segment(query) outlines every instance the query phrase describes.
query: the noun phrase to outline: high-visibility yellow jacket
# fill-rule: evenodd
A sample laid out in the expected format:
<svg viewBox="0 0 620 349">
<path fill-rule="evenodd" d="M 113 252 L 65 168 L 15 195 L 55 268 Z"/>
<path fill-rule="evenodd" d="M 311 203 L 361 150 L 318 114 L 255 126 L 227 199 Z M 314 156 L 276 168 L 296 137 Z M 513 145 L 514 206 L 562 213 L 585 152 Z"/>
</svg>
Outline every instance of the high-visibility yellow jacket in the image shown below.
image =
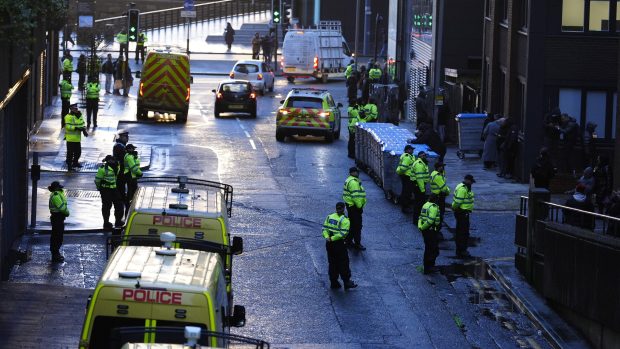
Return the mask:
<svg viewBox="0 0 620 349">
<path fill-rule="evenodd" d="M 72 94 L 73 85 L 69 82 L 68 81 L 63 79 L 60 84 L 61 99 L 70 99 Z"/>
<path fill-rule="evenodd" d="M 412 172 L 413 168 L 413 165 L 416 160 L 414 155 L 404 152 L 400 157 L 399 163 L 396 172 L 399 175 L 405 175 L 411 177 Z"/>
<path fill-rule="evenodd" d="M 349 118 L 348 129 L 350 133 L 355 133 L 356 131 L 356 124 L 359 123 L 364 123 L 367 121 L 366 120 L 360 117 L 359 111 L 359 107 L 348 107 L 348 114 Z"/>
<path fill-rule="evenodd" d="M 373 68 L 369 70 L 368 75 L 371 80 L 377 80 L 381 78 L 382 72 L 380 69 L 376 68 Z"/>
<path fill-rule="evenodd" d="M 70 58 L 65 58 L 63 61 L 63 71 L 66 72 L 71 72 L 75 69 L 73 69 L 73 65 L 72 60 L 68 59 Z"/>
<path fill-rule="evenodd" d="M 67 203 L 67 200 L 63 190 L 59 189 L 51 193 L 49 200 L 49 207 L 50 213 L 61 213 L 65 216 L 68 217 L 70 214 Z"/>
<path fill-rule="evenodd" d="M 138 178 L 142 176 L 142 172 L 140 168 L 140 161 L 139 157 L 129 152 L 125 154 L 124 159 L 124 172 L 125 174 L 130 173 L 133 179 Z"/>
<path fill-rule="evenodd" d="M 75 115 L 70 112 L 65 117 L 65 138 L 67 142 L 81 142 L 82 131 L 77 129 L 85 128 L 85 123 L 83 118 Z"/>
<path fill-rule="evenodd" d="M 425 192 L 426 188 L 426 184 L 430 182 L 430 176 L 428 170 L 428 166 L 420 157 L 413 163 L 413 168 L 411 180 L 417 184 L 420 191 Z"/>
<path fill-rule="evenodd" d="M 378 116 L 378 112 L 377 107 L 375 104 L 369 103 L 364 106 L 365 118 L 366 122 L 371 122 L 377 120 Z"/>
<path fill-rule="evenodd" d="M 350 222 L 348 218 L 344 215 L 340 215 L 337 213 L 333 213 L 328 215 L 324 222 L 323 227 L 322 234 L 325 239 L 329 241 L 331 236 L 331 241 L 343 240 L 348 234 L 350 226 Z"/>
<path fill-rule="evenodd" d="M 473 211 L 474 205 L 474 192 L 467 187 L 464 183 L 461 183 L 456 186 L 454 193 L 452 205 L 453 210 L 458 211 L 466 211 L 470 212 Z"/>
<path fill-rule="evenodd" d="M 116 35 L 116 39 L 119 44 L 124 44 L 128 42 L 128 39 L 127 34 L 121 33 L 119 33 Z"/>
<path fill-rule="evenodd" d="M 446 185 L 445 172 L 440 172 L 436 170 L 431 173 L 431 177 L 430 181 L 431 185 L 431 191 L 433 194 L 446 196 L 450 194 L 450 188 Z"/>
<path fill-rule="evenodd" d="M 95 181 L 96 186 L 98 190 L 106 188 L 115 189 L 116 187 L 116 183 L 118 168 L 115 168 L 107 164 L 100 165 L 96 174 Z"/>
<path fill-rule="evenodd" d="M 440 226 L 440 211 L 439 206 L 431 202 L 426 202 L 423 206 L 421 210 L 417 225 L 421 231 L 431 228 Z"/>
<path fill-rule="evenodd" d="M 89 99 L 98 99 L 99 97 L 100 87 L 99 83 L 95 82 L 88 82 L 86 86 L 86 98 Z"/>
<path fill-rule="evenodd" d="M 141 33 L 138 35 L 137 42 L 137 46 L 144 46 L 144 45 L 148 40 L 148 39 L 146 35 L 147 34 Z"/>
<path fill-rule="evenodd" d="M 357 70 L 354 68 L 355 66 L 354 62 L 353 64 L 349 64 L 346 69 L 344 75 L 345 73 L 345 78 L 348 79 L 352 74 L 354 70 Z"/>
<path fill-rule="evenodd" d="M 353 176 L 349 176 L 346 180 L 344 184 L 343 193 L 343 200 L 346 204 L 350 206 L 354 206 L 358 208 L 363 208 L 366 203 L 366 193 L 363 187 L 359 178 Z"/>
</svg>

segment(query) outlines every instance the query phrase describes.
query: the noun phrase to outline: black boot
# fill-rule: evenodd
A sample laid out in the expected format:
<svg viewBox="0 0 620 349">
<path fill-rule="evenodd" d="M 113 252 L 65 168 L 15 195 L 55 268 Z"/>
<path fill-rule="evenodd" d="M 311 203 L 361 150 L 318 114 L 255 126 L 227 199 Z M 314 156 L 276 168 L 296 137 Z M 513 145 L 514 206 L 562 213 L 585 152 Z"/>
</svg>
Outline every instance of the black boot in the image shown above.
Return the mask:
<svg viewBox="0 0 620 349">
<path fill-rule="evenodd" d="M 346 290 L 350 289 L 355 288 L 358 286 L 356 283 L 351 280 L 347 280 L 349 281 L 344 282 L 344 289 Z"/>
</svg>

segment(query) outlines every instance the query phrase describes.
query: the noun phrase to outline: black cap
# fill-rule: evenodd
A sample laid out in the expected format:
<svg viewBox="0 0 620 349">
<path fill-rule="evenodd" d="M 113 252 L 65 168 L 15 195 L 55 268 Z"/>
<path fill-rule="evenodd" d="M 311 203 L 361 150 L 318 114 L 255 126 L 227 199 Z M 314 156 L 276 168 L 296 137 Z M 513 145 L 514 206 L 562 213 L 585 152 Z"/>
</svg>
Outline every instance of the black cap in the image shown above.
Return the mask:
<svg viewBox="0 0 620 349">
<path fill-rule="evenodd" d="M 464 178 L 465 180 L 469 180 L 473 183 L 475 183 L 476 182 L 474 178 L 471 174 L 467 174 Z"/>
<path fill-rule="evenodd" d="M 51 192 L 52 191 L 56 189 L 61 189 L 65 187 L 62 185 L 57 181 L 53 181 L 48 188 Z"/>
<path fill-rule="evenodd" d="M 76 103 L 72 104 L 71 104 L 68 106 L 72 109 L 76 109 L 78 108 L 78 104 Z"/>
<path fill-rule="evenodd" d="M 360 173 L 359 172 L 359 169 L 356 167 L 352 167 L 349 169 L 349 173 L 356 172 Z"/>
<path fill-rule="evenodd" d="M 107 155 L 104 159 L 103 161 L 105 162 L 112 161 L 116 161 L 116 159 L 111 155 Z"/>
<path fill-rule="evenodd" d="M 443 162 L 439 161 L 435 163 L 434 166 L 435 169 L 438 169 L 445 166 L 445 164 Z"/>
<path fill-rule="evenodd" d="M 422 151 L 419 151 L 418 154 L 418 156 L 425 155 L 426 155 L 426 152 Z"/>
<path fill-rule="evenodd" d="M 124 147 L 128 150 L 132 150 L 131 149 L 135 150 L 137 148 L 132 144 L 128 144 Z"/>
<path fill-rule="evenodd" d="M 404 148 L 405 152 L 406 151 L 410 149 L 412 150 L 415 148 L 409 144 L 407 144 Z"/>
<path fill-rule="evenodd" d="M 343 202 L 339 202 L 336 204 L 336 208 L 345 208 L 345 203 Z"/>
</svg>

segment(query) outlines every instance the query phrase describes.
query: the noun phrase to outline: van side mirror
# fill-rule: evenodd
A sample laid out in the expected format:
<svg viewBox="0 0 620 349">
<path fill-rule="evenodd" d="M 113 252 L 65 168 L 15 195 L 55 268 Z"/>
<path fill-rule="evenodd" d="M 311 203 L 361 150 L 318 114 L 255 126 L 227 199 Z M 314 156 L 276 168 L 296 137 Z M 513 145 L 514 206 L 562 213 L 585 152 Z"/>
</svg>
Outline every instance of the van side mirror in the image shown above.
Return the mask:
<svg viewBox="0 0 620 349">
<path fill-rule="evenodd" d="M 242 237 L 234 236 L 233 239 L 232 243 L 231 252 L 234 255 L 238 255 L 242 253 L 243 251 L 243 239 Z"/>
<path fill-rule="evenodd" d="M 214 93 L 216 93 L 216 90 L 214 89 L 211 91 Z"/>
<path fill-rule="evenodd" d="M 339 108 L 343 107 L 343 104 L 342 103 L 338 103 L 337 106 Z"/>
<path fill-rule="evenodd" d="M 136 71 L 135 75 L 136 77 L 137 78 L 141 78 L 141 71 Z"/>
<path fill-rule="evenodd" d="M 230 323 L 231 327 L 241 327 L 245 326 L 246 321 L 245 308 L 244 306 L 238 305 L 234 305 L 233 312 Z"/>
</svg>

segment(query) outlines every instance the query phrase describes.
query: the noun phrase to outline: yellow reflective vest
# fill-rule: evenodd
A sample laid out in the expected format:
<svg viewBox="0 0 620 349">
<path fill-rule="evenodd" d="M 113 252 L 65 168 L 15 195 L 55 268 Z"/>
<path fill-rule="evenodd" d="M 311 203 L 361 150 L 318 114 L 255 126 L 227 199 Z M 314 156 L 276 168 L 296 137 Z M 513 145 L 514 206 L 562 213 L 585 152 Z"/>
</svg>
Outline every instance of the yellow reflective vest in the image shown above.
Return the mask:
<svg viewBox="0 0 620 349">
<path fill-rule="evenodd" d="M 138 178 L 142 176 L 142 172 L 140 168 L 140 161 L 139 157 L 131 153 L 126 153 L 124 157 L 124 173 L 126 174 L 130 172 L 133 179 Z"/>
<path fill-rule="evenodd" d="M 430 181 L 431 185 L 431 191 L 433 194 L 446 196 L 450 194 L 450 190 L 446 183 L 445 176 L 445 172 L 440 172 L 436 170 L 431 173 L 431 177 Z"/>
<path fill-rule="evenodd" d="M 60 84 L 61 99 L 70 99 L 72 94 L 73 85 L 69 82 L 68 81 L 63 79 Z"/>
<path fill-rule="evenodd" d="M 461 183 L 456 186 L 454 193 L 452 205 L 453 210 L 458 211 L 458 210 L 462 211 L 466 211 L 470 212 L 473 211 L 474 205 L 474 192 L 467 187 L 464 183 Z"/>
<path fill-rule="evenodd" d="M 356 124 L 359 123 L 364 123 L 367 121 L 359 116 L 359 107 L 348 107 L 348 114 L 349 118 L 348 129 L 350 133 L 355 133 L 356 131 Z"/>
<path fill-rule="evenodd" d="M 144 46 L 144 45 L 148 40 L 147 35 L 143 33 L 140 33 L 138 36 L 137 42 L 137 46 Z"/>
<path fill-rule="evenodd" d="M 333 213 L 328 215 L 323 224 L 322 234 L 325 239 L 329 241 L 331 236 L 331 241 L 343 240 L 348 234 L 350 226 L 350 222 L 348 218 L 344 215 L 338 215 L 338 213 Z"/>
<path fill-rule="evenodd" d="M 423 206 L 421 210 L 417 225 L 421 231 L 426 230 L 433 227 L 440 227 L 440 211 L 439 206 L 431 202 L 426 202 Z"/>
<path fill-rule="evenodd" d="M 106 188 L 114 189 L 116 188 L 116 184 L 118 168 L 114 168 L 106 164 L 100 165 L 96 174 L 95 181 L 96 186 L 98 190 Z"/>
<path fill-rule="evenodd" d="M 67 200 L 63 190 L 59 189 L 54 191 L 50 196 L 49 201 L 49 207 L 50 213 L 62 213 L 66 218 L 70 215 L 67 203 Z"/>
<path fill-rule="evenodd" d="M 399 163 L 396 172 L 399 175 L 405 175 L 409 177 L 411 177 L 412 172 L 413 168 L 413 165 L 416 160 L 414 155 L 404 152 L 400 157 Z"/>
<path fill-rule="evenodd" d="M 63 61 L 63 71 L 66 72 L 73 72 L 73 65 L 72 60 L 68 59 L 70 58 L 65 58 Z"/>
<path fill-rule="evenodd" d="M 86 86 L 86 98 L 89 99 L 99 99 L 100 85 L 96 82 L 88 82 Z"/>
<path fill-rule="evenodd" d="M 343 200 L 346 204 L 350 206 L 354 206 L 358 208 L 363 208 L 366 203 L 366 193 L 363 187 L 359 178 L 353 176 L 349 176 L 346 180 L 344 184 L 343 193 Z"/>
<path fill-rule="evenodd" d="M 81 138 L 82 132 L 79 128 L 85 128 L 85 123 L 83 118 L 72 114 L 73 113 L 68 113 L 65 117 L 65 138 L 67 142 L 81 142 Z"/>
<path fill-rule="evenodd" d="M 368 75 L 371 80 L 377 80 L 381 78 L 382 72 L 380 69 L 376 68 L 372 68 L 371 70 L 370 68 Z"/>
<path fill-rule="evenodd" d="M 367 122 L 371 122 L 377 120 L 378 116 L 378 112 L 377 107 L 375 104 L 369 103 L 364 106 L 365 120 Z"/>
<path fill-rule="evenodd" d="M 128 42 L 127 34 L 122 33 L 118 33 L 116 36 L 117 42 L 120 44 L 124 44 Z"/>
<path fill-rule="evenodd" d="M 425 192 L 426 188 L 426 184 L 430 182 L 430 176 L 428 170 L 428 166 L 420 157 L 413 163 L 413 169 L 411 179 L 413 181 L 417 184 L 421 192 Z"/>
</svg>

